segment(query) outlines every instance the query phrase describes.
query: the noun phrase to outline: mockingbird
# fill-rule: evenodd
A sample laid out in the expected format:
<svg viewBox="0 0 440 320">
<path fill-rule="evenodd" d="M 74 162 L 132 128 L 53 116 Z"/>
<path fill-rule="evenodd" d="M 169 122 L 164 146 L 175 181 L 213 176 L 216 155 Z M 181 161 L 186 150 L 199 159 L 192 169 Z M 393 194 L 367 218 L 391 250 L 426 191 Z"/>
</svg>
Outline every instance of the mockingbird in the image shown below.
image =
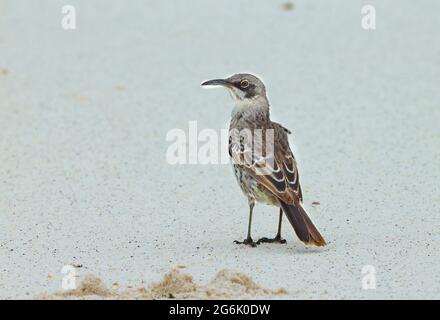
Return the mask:
<svg viewBox="0 0 440 320">
<path fill-rule="evenodd" d="M 289 146 L 288 137 L 290 131 L 279 124 L 271 121 L 268 100 L 263 82 L 255 76 L 250 74 L 237 74 L 225 79 L 217 79 L 204 82 L 202 86 L 218 85 L 228 89 L 235 103 L 230 124 L 229 153 L 232 160 L 235 175 L 242 190 L 248 200 L 249 208 L 249 218 L 247 238 L 243 241 L 235 241 L 235 243 L 249 245 L 253 247 L 261 243 L 285 243 L 281 236 L 281 228 L 283 213 L 284 212 L 300 240 L 308 245 L 325 246 L 326 242 L 308 216 L 302 205 L 303 199 L 299 179 L 296 161 Z M 274 239 L 262 238 L 255 243 L 251 236 L 252 212 L 256 202 L 266 203 L 280 208 L 277 234 Z"/>
</svg>

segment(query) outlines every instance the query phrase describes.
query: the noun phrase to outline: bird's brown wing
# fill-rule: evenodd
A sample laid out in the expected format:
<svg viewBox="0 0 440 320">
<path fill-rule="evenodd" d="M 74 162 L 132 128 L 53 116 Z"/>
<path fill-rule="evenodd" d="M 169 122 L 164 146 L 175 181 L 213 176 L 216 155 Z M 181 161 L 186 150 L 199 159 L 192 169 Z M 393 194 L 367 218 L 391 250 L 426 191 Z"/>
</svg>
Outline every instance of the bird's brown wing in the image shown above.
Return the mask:
<svg viewBox="0 0 440 320">
<path fill-rule="evenodd" d="M 242 132 L 231 133 L 229 141 L 229 153 L 234 163 L 240 165 L 246 170 L 259 182 L 278 198 L 282 201 L 288 204 L 296 204 L 302 201 L 302 195 L 296 162 L 288 143 L 287 131 L 280 125 L 276 123 L 272 123 L 271 127 L 260 129 L 261 131 L 252 131 L 252 133 L 242 134 Z"/>
</svg>

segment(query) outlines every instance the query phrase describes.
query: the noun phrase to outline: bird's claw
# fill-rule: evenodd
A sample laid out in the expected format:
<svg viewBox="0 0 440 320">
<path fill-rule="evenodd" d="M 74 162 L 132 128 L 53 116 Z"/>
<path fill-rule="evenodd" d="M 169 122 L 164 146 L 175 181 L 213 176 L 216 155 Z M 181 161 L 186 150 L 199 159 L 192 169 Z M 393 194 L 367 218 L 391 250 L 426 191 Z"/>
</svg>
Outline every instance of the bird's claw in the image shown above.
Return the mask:
<svg viewBox="0 0 440 320">
<path fill-rule="evenodd" d="M 256 247 L 259 243 L 258 242 L 254 242 L 252 238 L 247 238 L 242 241 L 235 240 L 234 243 L 237 244 L 241 244 L 248 245 L 252 247 Z"/>
<path fill-rule="evenodd" d="M 277 236 L 274 238 L 270 238 L 264 237 L 260 239 L 256 242 L 257 244 L 266 243 L 277 243 L 284 244 L 288 242 L 286 240 L 281 238 L 281 236 Z"/>
</svg>

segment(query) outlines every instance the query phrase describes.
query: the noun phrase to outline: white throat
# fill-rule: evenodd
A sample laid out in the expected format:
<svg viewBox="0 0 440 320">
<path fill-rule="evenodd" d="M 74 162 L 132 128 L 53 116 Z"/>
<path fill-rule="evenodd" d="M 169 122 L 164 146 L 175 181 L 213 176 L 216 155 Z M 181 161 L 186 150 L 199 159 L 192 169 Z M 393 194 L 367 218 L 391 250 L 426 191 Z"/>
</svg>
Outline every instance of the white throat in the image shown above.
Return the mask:
<svg viewBox="0 0 440 320">
<path fill-rule="evenodd" d="M 255 99 L 251 99 L 245 98 L 243 99 L 234 99 L 234 103 L 235 105 L 232 111 L 231 116 L 233 117 L 238 113 L 247 112 L 245 111 L 250 111 L 251 108 L 255 106 L 255 102 L 253 100 Z"/>
<path fill-rule="evenodd" d="M 261 97 L 257 97 L 255 98 L 246 98 L 239 100 L 234 99 L 235 106 L 230 114 L 232 118 L 240 114 L 246 117 L 250 117 L 254 115 L 260 114 L 262 112 L 268 112 L 269 108 L 269 103 L 268 105 L 267 100 Z"/>
</svg>

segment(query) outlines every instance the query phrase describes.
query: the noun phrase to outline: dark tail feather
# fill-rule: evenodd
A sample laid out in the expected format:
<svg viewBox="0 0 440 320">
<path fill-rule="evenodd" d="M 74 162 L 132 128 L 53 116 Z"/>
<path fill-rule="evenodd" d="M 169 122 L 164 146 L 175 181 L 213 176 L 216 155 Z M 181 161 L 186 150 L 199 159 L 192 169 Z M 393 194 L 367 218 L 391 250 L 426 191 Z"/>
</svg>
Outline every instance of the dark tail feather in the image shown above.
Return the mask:
<svg viewBox="0 0 440 320">
<path fill-rule="evenodd" d="M 326 242 L 312 222 L 305 211 L 300 204 L 296 205 L 289 205 L 284 203 L 280 203 L 282 208 L 289 221 L 293 227 L 299 239 L 307 245 L 324 246 L 326 245 Z"/>
</svg>

